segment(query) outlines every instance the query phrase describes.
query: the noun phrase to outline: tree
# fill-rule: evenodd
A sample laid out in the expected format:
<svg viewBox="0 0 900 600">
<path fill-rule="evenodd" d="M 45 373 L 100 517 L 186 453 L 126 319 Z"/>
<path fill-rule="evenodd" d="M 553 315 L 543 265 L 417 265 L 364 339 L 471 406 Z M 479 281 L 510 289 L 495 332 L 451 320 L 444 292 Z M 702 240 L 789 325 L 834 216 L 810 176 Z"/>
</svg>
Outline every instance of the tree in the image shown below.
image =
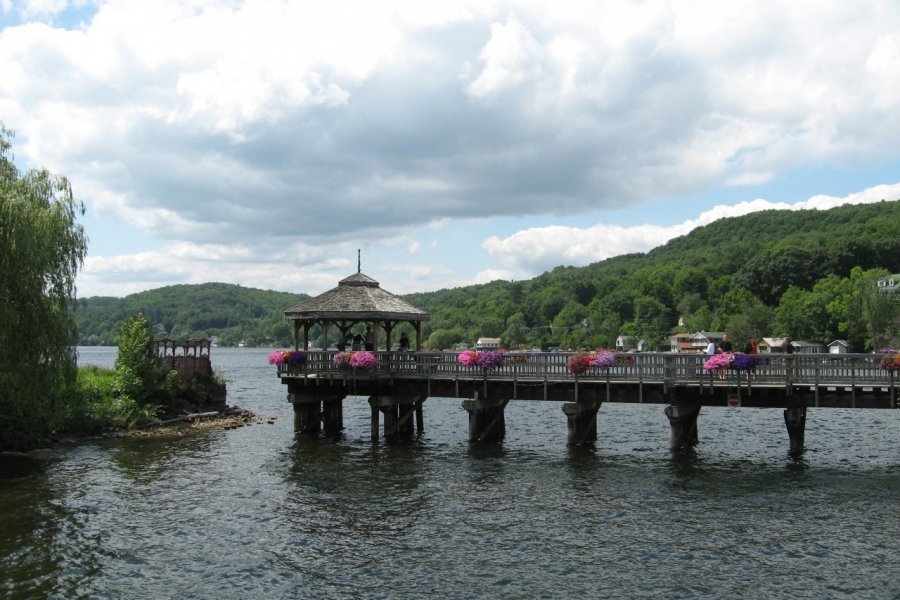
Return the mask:
<svg viewBox="0 0 900 600">
<path fill-rule="evenodd" d="M 73 350 L 76 332 L 71 313 L 74 303 L 76 275 L 86 256 L 87 241 L 82 226 L 76 222 L 77 217 L 84 214 L 83 205 L 75 200 L 67 178 L 42 170 L 33 170 L 21 176 L 10 158 L 12 132 L 0 124 L 0 408 L 0 447 L 30 443 L 46 435 L 54 427 L 58 407 L 72 390 L 76 380 L 76 360 Z"/>
<path fill-rule="evenodd" d="M 148 401 L 158 393 L 159 387 L 158 359 L 154 345 L 152 329 L 149 322 L 141 312 L 127 320 L 123 325 L 121 334 L 116 338 L 119 348 L 115 363 L 116 383 L 120 394 L 140 404 Z"/>
</svg>

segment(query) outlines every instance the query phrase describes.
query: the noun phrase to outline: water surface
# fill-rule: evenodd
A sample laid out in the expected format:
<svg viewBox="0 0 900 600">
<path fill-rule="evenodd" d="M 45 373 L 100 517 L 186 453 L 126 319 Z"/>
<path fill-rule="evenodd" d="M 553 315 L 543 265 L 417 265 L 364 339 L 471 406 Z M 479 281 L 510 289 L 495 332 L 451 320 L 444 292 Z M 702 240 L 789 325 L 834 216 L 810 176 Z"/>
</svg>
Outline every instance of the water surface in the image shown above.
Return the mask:
<svg viewBox="0 0 900 600">
<path fill-rule="evenodd" d="M 293 435 L 290 406 L 263 349 L 213 349 L 213 365 L 228 378 L 228 402 L 274 418 L 274 423 L 167 439 L 94 440 L 29 459 L 0 459 L 0 593 L 7 598 L 419 598 L 428 596 L 458 598 L 664 597 L 669 598 L 897 598 L 900 593 L 900 451 L 900 410 L 809 409 L 804 458 L 791 460 L 781 409 L 704 408 L 699 421 L 701 443 L 693 454 L 673 457 L 668 450 L 668 422 L 660 405 L 603 405 L 596 449 L 566 449 L 566 421 L 558 403 L 512 401 L 507 409 L 507 440 L 499 445 L 469 445 L 466 414 L 458 400 L 432 398 L 425 403 L 425 435 L 407 444 L 370 443 L 368 405 L 363 397 L 345 400 L 345 433 L 339 440 Z M 80 363 L 112 365 L 114 349 L 80 348 Z"/>
</svg>

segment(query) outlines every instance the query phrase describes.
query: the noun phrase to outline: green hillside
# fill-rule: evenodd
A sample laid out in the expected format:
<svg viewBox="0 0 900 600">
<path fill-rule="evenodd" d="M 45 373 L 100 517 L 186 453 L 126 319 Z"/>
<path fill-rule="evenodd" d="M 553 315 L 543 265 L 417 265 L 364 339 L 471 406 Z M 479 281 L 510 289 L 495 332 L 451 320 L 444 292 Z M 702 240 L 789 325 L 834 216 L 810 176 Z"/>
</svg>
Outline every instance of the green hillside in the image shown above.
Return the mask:
<svg viewBox="0 0 900 600">
<path fill-rule="evenodd" d="M 765 211 L 717 221 L 646 253 L 624 255 L 582 267 L 558 267 L 529 281 L 505 281 L 403 296 L 431 313 L 431 319 L 422 326 L 426 347 L 446 348 L 485 337 L 501 337 L 507 347 L 612 347 L 620 334 L 634 335 L 661 347 L 672 331 L 727 330 L 733 337 L 782 335 L 827 343 L 835 339 L 849 339 L 854 350 L 861 351 L 898 343 L 898 303 L 874 295 L 876 277 L 900 272 L 900 200 L 874 204 L 840 207 L 825 211 Z M 289 345 L 290 331 L 282 311 L 309 296 L 251 289 L 216 283 L 165 287 L 122 298 L 80 298 L 76 313 L 80 343 L 110 343 L 122 320 L 141 310 L 161 334 L 177 338 L 217 335 L 225 346 L 244 340 L 250 345 Z"/>
<path fill-rule="evenodd" d="M 207 283 L 196 285 L 176 285 L 146 291 L 121 298 L 101 297 L 79 298 L 76 304 L 75 317 L 78 328 L 78 343 L 84 345 L 112 344 L 125 319 L 139 312 L 143 313 L 153 326 L 155 335 L 183 340 L 188 338 L 218 336 L 220 345 L 237 345 L 241 340 L 252 346 L 287 345 L 291 337 L 290 324 L 284 320 L 283 310 L 308 298 L 308 295 L 255 289 L 221 283 Z"/>
</svg>

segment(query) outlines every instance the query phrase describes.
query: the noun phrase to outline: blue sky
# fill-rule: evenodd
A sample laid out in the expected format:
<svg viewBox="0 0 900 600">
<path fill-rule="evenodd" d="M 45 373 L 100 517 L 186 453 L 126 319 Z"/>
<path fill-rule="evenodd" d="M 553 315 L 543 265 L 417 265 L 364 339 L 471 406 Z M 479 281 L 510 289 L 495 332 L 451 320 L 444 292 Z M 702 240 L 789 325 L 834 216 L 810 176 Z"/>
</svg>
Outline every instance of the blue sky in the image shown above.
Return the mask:
<svg viewBox="0 0 900 600">
<path fill-rule="evenodd" d="M 317 294 L 356 270 L 357 248 L 362 250 L 363 271 L 397 294 L 506 279 L 528 279 L 559 265 L 584 265 L 622 253 L 645 251 L 718 218 L 769 208 L 816 208 L 900 198 L 900 4 L 892 0 L 784 3 L 689 1 L 424 2 L 411 0 L 300 2 L 265 0 L 132 1 L 0 0 L 0 121 L 17 133 L 12 145 L 20 168 L 44 167 L 67 176 L 88 211 L 82 221 L 90 239 L 89 256 L 78 279 L 78 296 L 122 295 L 170 284 L 221 281 L 260 288 Z"/>
</svg>

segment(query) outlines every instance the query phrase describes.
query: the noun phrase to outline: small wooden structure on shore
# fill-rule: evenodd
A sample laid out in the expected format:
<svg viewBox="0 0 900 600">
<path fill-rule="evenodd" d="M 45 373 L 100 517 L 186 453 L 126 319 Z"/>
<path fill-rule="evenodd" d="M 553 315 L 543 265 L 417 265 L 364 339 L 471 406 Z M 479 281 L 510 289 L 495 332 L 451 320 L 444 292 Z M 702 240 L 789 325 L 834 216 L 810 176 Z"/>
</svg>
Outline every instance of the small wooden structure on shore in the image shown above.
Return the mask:
<svg viewBox="0 0 900 600">
<path fill-rule="evenodd" d="M 189 378 L 199 374 L 208 374 L 212 372 L 210 359 L 211 341 L 206 338 L 194 338 L 181 342 L 168 338 L 156 338 L 154 342 L 159 360 L 171 370 L 177 371 L 181 376 Z"/>
</svg>

